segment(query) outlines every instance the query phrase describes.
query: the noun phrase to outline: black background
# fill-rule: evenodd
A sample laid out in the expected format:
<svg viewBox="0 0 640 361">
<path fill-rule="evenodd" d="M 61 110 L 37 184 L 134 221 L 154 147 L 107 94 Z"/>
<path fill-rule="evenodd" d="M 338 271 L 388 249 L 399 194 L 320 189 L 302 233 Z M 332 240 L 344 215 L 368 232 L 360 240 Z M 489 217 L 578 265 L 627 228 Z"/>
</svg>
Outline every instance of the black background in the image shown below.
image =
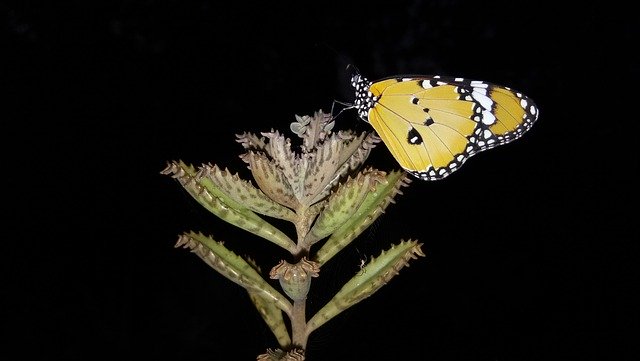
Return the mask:
<svg viewBox="0 0 640 361">
<path fill-rule="evenodd" d="M 469 360 L 630 360 L 635 353 L 638 309 L 630 294 L 637 288 L 637 193 L 632 185 L 637 169 L 637 104 L 638 56 L 632 53 L 638 34 L 632 12 L 609 2 L 563 8 L 531 2 L 399 1 L 380 3 L 328 3 L 129 1 L 105 2 L 16 2 L 0 6 L 3 23 L 2 88 L 6 91 L 2 108 L 6 238 L 3 242 L 3 305 L 4 351 L 18 359 L 108 359 L 249 360 L 277 344 L 242 289 L 214 272 L 193 254 L 172 248 L 179 234 L 192 229 L 210 234 L 238 253 L 253 256 L 266 271 L 287 255 L 275 246 L 243 232 L 207 213 L 170 178 L 159 174 L 169 160 L 220 164 L 248 177 L 234 134 L 287 129 L 294 116 L 330 109 L 333 100 L 352 101 L 346 64 L 356 65 L 364 75 L 374 79 L 397 74 L 441 74 L 489 81 L 522 90 L 539 104 L 540 117 L 533 129 L 518 141 L 476 156 L 443 182 L 413 182 L 379 220 L 356 243 L 327 264 L 311 289 L 308 311 L 313 314 L 356 271 L 363 255 L 375 255 L 401 239 L 418 238 L 427 256 L 416 261 L 380 291 L 312 333 L 308 346 L 308 360 L 384 359 Z M 398 167 L 387 150 L 379 145 L 368 163 L 386 171 Z M 338 117 L 338 129 L 369 130 L 352 111 Z"/>
</svg>

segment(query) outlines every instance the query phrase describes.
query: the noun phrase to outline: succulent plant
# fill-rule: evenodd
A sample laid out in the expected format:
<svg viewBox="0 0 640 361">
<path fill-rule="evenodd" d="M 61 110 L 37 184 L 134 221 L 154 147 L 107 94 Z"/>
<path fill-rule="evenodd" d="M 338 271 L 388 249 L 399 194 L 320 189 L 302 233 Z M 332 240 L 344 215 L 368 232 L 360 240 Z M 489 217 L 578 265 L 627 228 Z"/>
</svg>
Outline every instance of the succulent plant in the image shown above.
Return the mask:
<svg viewBox="0 0 640 361">
<path fill-rule="evenodd" d="M 176 246 L 188 248 L 219 273 L 247 290 L 249 297 L 277 340 L 279 347 L 258 356 L 257 360 L 304 360 L 308 337 L 316 329 L 343 311 L 370 296 L 387 283 L 411 260 L 424 255 L 417 240 L 400 241 L 369 260 L 316 314 L 307 319 L 306 304 L 312 280 L 320 275 L 322 267 L 352 242 L 383 213 L 385 209 L 410 181 L 405 171 L 384 171 L 362 167 L 368 156 L 380 139 L 372 133 L 357 134 L 352 131 L 332 131 L 334 123 L 331 115 L 318 111 L 312 116 L 297 116 L 289 129 L 302 140 L 297 150 L 292 150 L 291 140 L 274 130 L 256 135 L 249 132 L 236 136 L 244 151 L 240 158 L 248 164 L 254 182 L 241 179 L 238 175 L 210 163 L 196 167 L 180 161 L 172 161 L 161 173 L 175 178 L 197 202 L 221 219 L 283 248 L 291 254 L 291 260 L 282 260 L 271 268 L 269 278 L 278 280 L 284 294 L 275 289 L 263 276 L 259 267 L 250 259 L 245 259 L 226 248 L 222 242 L 198 232 L 187 232 L 179 236 Z M 288 235 L 270 223 L 269 217 L 294 223 L 296 235 Z M 285 323 L 283 313 L 289 318 L 289 328 Z"/>
</svg>

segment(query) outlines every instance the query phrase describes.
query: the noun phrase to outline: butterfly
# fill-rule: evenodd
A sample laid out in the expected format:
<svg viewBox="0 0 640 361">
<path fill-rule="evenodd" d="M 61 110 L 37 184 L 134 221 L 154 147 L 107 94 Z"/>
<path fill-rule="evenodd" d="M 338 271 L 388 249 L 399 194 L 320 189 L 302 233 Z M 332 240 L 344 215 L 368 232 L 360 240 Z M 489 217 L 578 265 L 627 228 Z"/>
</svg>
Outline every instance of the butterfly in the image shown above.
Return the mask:
<svg viewBox="0 0 640 361">
<path fill-rule="evenodd" d="M 509 88 L 481 81 L 437 76 L 413 76 L 391 77 L 371 82 L 356 72 L 351 79 L 351 84 L 355 89 L 355 101 L 352 106 L 361 118 L 372 126 L 400 165 L 413 176 L 425 180 L 440 180 L 457 171 L 468 158 L 480 152 L 516 140 L 530 129 L 538 117 L 538 109 L 533 101 L 524 94 Z"/>
</svg>

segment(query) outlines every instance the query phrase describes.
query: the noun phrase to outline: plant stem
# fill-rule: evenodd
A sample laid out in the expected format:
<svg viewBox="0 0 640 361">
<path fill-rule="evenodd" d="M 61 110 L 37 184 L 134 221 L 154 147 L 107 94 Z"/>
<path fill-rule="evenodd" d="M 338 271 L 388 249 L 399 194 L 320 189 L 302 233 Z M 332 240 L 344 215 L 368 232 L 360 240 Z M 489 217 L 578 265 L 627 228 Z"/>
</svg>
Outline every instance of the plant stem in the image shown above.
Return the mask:
<svg viewBox="0 0 640 361">
<path fill-rule="evenodd" d="M 306 348 L 306 344 L 308 337 L 306 330 L 306 298 L 298 301 L 294 301 L 293 305 L 293 309 L 291 318 L 292 332 L 292 343 L 295 345 L 304 349 Z"/>
</svg>

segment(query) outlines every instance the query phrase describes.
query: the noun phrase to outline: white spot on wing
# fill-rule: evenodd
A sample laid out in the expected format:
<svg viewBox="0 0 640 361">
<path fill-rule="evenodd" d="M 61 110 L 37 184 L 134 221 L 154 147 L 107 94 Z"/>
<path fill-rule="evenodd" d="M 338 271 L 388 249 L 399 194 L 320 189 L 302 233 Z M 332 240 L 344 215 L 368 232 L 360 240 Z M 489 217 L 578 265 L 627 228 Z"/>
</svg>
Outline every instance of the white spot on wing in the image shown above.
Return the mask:
<svg viewBox="0 0 640 361">
<path fill-rule="evenodd" d="M 490 98 L 485 95 L 476 93 L 474 91 L 474 98 L 480 103 L 482 107 L 488 110 L 490 110 L 492 108 L 493 102 Z"/>
<path fill-rule="evenodd" d="M 485 111 L 483 111 L 482 123 L 486 124 L 487 125 L 491 125 L 495 123 L 496 119 L 495 115 L 486 109 Z"/>
<path fill-rule="evenodd" d="M 485 90 L 488 86 L 489 85 L 481 81 L 471 81 L 471 86 L 475 88 L 485 88 Z"/>
<path fill-rule="evenodd" d="M 473 90 L 474 93 L 481 94 L 485 96 L 486 96 L 487 92 L 487 89 L 482 88 L 478 87 L 474 87 Z"/>
</svg>

